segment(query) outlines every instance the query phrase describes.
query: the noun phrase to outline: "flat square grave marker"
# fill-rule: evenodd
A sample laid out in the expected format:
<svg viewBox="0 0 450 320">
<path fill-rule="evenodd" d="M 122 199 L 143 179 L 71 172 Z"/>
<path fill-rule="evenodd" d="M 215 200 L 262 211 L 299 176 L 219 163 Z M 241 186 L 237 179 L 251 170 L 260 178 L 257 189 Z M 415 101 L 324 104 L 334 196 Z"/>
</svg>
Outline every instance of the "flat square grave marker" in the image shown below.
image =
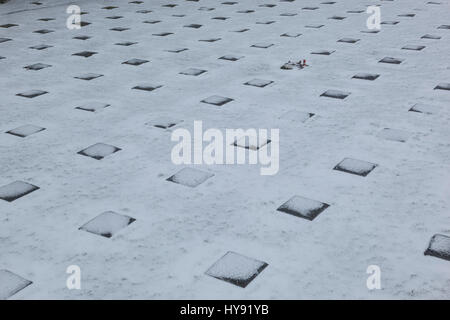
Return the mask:
<svg viewBox="0 0 450 320">
<path fill-rule="evenodd" d="M 78 229 L 108 238 L 110 238 L 124 228 L 132 223 L 137 220 L 128 216 L 119 214 L 112 211 L 108 211 L 102 213 L 85 224 Z"/>
<path fill-rule="evenodd" d="M 400 59 L 389 57 L 385 57 L 379 61 L 379 63 L 396 64 L 400 64 L 404 61 L 401 59 Z"/>
<path fill-rule="evenodd" d="M 257 48 L 266 49 L 274 45 L 271 43 L 255 43 L 257 44 L 253 44 L 251 47 Z"/>
<path fill-rule="evenodd" d="M 89 81 L 103 76 L 102 74 L 89 73 L 85 73 L 87 74 L 83 74 L 78 76 L 73 77 L 77 79 Z"/>
<path fill-rule="evenodd" d="M 231 55 L 225 55 L 219 58 L 220 59 L 222 60 L 233 61 L 233 62 L 239 60 L 244 57 L 243 56 Z"/>
<path fill-rule="evenodd" d="M 273 81 L 260 79 L 254 79 L 249 81 L 243 84 L 245 85 L 254 86 L 259 88 L 263 88 L 273 83 Z"/>
<path fill-rule="evenodd" d="M 341 39 L 336 42 L 350 43 L 352 44 L 357 42 L 361 39 L 347 38 L 343 38 Z"/>
<path fill-rule="evenodd" d="M 38 96 L 43 95 L 49 92 L 41 90 L 40 90 L 30 90 L 28 91 L 16 94 L 18 96 L 29 98 L 34 98 Z"/>
<path fill-rule="evenodd" d="M 99 102 L 90 102 L 80 106 L 79 106 L 74 109 L 77 109 L 90 112 L 97 112 L 106 108 L 110 106 L 110 104 L 103 103 Z"/>
<path fill-rule="evenodd" d="M 81 52 L 80 52 L 72 54 L 72 56 L 78 56 L 87 58 L 92 56 L 96 54 L 97 54 L 97 52 L 87 51 L 83 51 Z"/>
<path fill-rule="evenodd" d="M 420 38 L 424 39 L 428 39 L 437 40 L 441 39 L 441 36 L 434 35 L 428 34 L 425 35 Z"/>
<path fill-rule="evenodd" d="M 198 76 L 208 71 L 200 69 L 194 68 L 190 68 L 180 72 L 180 74 L 194 76 Z"/>
<path fill-rule="evenodd" d="M 37 45 L 35 46 L 29 47 L 30 49 L 41 50 L 43 50 L 51 47 L 53 46 L 42 44 L 41 45 Z M 1 38 L 0 41 L 1 43 Z"/>
<path fill-rule="evenodd" d="M 233 99 L 216 95 L 214 95 L 202 100 L 201 101 L 201 102 L 218 106 L 221 106 L 232 101 L 233 101 Z"/>
<path fill-rule="evenodd" d="M 377 79 L 380 75 L 379 74 L 361 73 L 357 73 L 357 74 L 352 77 L 352 78 L 357 79 L 368 80 L 373 81 Z"/>
<path fill-rule="evenodd" d="M 385 128 L 379 132 L 377 136 L 384 139 L 392 141 L 402 142 L 406 142 L 408 139 L 410 135 L 410 133 L 406 131 L 395 129 L 387 128 Z"/>
<path fill-rule="evenodd" d="M 132 88 L 133 89 L 146 91 L 150 91 L 150 92 L 162 87 L 162 85 L 144 84 L 140 84 L 142 85 L 138 85 Z"/>
<path fill-rule="evenodd" d="M 425 255 L 433 256 L 442 259 L 450 261 L 450 237 L 440 234 L 434 234 L 430 240 L 429 245 L 424 254 Z"/>
<path fill-rule="evenodd" d="M 110 145 L 102 143 L 96 143 L 96 144 L 89 146 L 89 147 L 78 152 L 78 154 L 93 158 L 93 159 L 100 160 L 107 156 L 112 154 L 121 150 L 120 148 Z"/>
<path fill-rule="evenodd" d="M 232 145 L 254 151 L 256 151 L 265 146 L 269 144 L 272 141 L 269 139 L 261 139 L 257 136 L 255 131 L 255 135 L 246 136 L 239 138 L 235 141 L 234 141 Z"/>
<path fill-rule="evenodd" d="M 4 270 L 0 270 L 0 300 L 5 300 L 11 297 L 28 286 L 32 284 L 32 282 L 26 279 L 25 279 L 18 275 L 7 270 L 2 269 Z"/>
<path fill-rule="evenodd" d="M 435 89 L 442 90 L 450 90 L 450 83 L 441 83 L 437 85 L 434 89 L 437 90 Z"/>
<path fill-rule="evenodd" d="M 45 128 L 33 125 L 27 124 L 8 131 L 6 133 L 20 137 L 22 137 L 23 138 L 42 131 L 46 129 Z"/>
<path fill-rule="evenodd" d="M 7 42 L 7 41 L 11 41 L 13 39 L 5 38 L 1 38 L 0 36 L 0 43 Z"/>
<path fill-rule="evenodd" d="M 122 64 L 126 64 L 136 66 L 138 66 L 145 63 L 146 63 L 150 61 L 141 59 L 134 58 L 129 60 L 128 60 L 124 62 L 122 62 Z"/>
<path fill-rule="evenodd" d="M 165 180 L 169 181 L 186 186 L 193 188 L 196 187 L 204 182 L 208 179 L 214 176 L 214 174 L 200 170 L 187 167 L 189 168 L 184 168 L 179 171 L 170 177 Z"/>
<path fill-rule="evenodd" d="M 407 45 L 401 48 L 404 50 L 420 51 L 425 48 L 425 46 L 419 45 Z"/>
<path fill-rule="evenodd" d="M 51 67 L 51 65 L 40 63 L 36 63 L 36 64 L 25 66 L 24 68 L 28 70 L 33 70 L 35 71 L 50 67 Z"/>
<path fill-rule="evenodd" d="M 230 283 L 237 286 L 244 288 L 258 276 L 268 265 L 266 262 L 247 257 L 237 253 L 229 251 L 209 268 L 205 273 L 207 275 Z"/>
<path fill-rule="evenodd" d="M 378 165 L 369 162 L 350 158 L 345 158 L 337 165 L 333 168 L 335 170 L 344 172 L 348 173 L 365 177 L 366 176 Z"/>
<path fill-rule="evenodd" d="M 337 90 L 328 90 L 321 94 L 321 96 L 322 96 L 330 98 L 340 99 L 344 99 L 350 95 L 351 94 L 350 92 L 346 92 Z"/>
<path fill-rule="evenodd" d="M 325 203 L 318 201 L 299 196 L 295 195 L 286 202 L 276 209 L 278 211 L 286 213 L 302 218 L 312 221 L 322 212 L 330 206 Z"/>
<path fill-rule="evenodd" d="M 22 181 L 17 181 L 10 183 L 1 187 L 0 188 L 0 199 L 10 202 L 14 201 L 22 197 L 39 189 L 40 188 L 36 186 Z"/>
<path fill-rule="evenodd" d="M 309 54 L 322 55 L 330 55 L 336 51 L 334 50 L 317 50 L 312 52 Z"/>
</svg>

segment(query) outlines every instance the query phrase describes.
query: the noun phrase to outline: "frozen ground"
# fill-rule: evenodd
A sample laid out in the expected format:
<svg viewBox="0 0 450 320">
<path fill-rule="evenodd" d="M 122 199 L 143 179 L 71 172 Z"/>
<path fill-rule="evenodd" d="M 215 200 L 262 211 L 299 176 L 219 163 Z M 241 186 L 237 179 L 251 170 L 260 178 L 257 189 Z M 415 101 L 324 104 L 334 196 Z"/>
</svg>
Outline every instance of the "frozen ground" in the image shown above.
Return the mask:
<svg viewBox="0 0 450 320">
<path fill-rule="evenodd" d="M 237 0 L 233 5 L 224 1 L 145 0 L 137 4 L 126 0 L 96 1 L 12 0 L 0 7 L 0 66 L 0 197 L 0 286 L 0 297 L 14 299 L 155 299 L 166 298 L 301 299 L 338 298 L 387 299 L 450 299 L 450 262 L 424 253 L 433 234 L 450 235 L 450 58 L 450 0 L 368 1 L 353 0 L 319 1 Z M 204 128 L 280 128 L 280 171 L 275 176 L 261 176 L 256 165 L 198 166 L 167 180 L 184 168 L 171 163 L 171 130 L 180 127 L 192 130 L 194 120 L 203 120 Z M 379 33 L 366 33 L 367 5 L 380 5 L 383 24 Z M 82 21 L 91 23 L 78 30 L 66 29 L 67 5 L 76 4 L 83 10 Z M 78 264 L 82 273 L 82 290 L 66 289 L 66 267 Z M 368 265 L 381 267 L 381 290 L 367 290 Z M 306 69 L 280 70 L 284 62 L 306 58 Z M 200 102 L 215 95 L 234 99 L 220 107 Z M 449 242 L 438 236 L 433 248 L 448 252 Z M 262 88 L 243 84 L 256 79 L 274 81 Z M 287 208 L 292 214 L 276 210 L 296 195 Z M 350 93 L 345 99 L 329 98 L 341 92 Z M 234 61 L 219 58 L 225 56 L 239 57 Z M 74 53 L 96 52 L 88 57 Z M 128 47 L 116 44 L 133 41 Z M 131 89 L 140 86 L 154 91 Z"/>
</svg>

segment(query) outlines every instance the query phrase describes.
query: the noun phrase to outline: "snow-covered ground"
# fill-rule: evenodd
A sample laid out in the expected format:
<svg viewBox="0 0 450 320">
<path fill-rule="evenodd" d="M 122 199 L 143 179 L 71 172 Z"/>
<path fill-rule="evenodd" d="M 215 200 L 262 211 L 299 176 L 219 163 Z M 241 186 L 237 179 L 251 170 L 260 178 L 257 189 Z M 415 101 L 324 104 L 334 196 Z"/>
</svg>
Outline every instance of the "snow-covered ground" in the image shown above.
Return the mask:
<svg viewBox="0 0 450 320">
<path fill-rule="evenodd" d="M 337 1 L 219 0 L 67 1 L 45 0 L 11 0 L 0 7 L 0 131 L 0 226 L 0 298 L 21 299 L 320 299 L 450 299 L 450 261 L 423 254 L 434 234 L 450 235 L 450 90 L 450 28 L 450 0 Z M 192 130 L 194 120 L 202 120 L 204 128 L 280 128 L 280 171 L 274 176 L 261 176 L 258 165 L 194 165 L 187 171 L 171 162 L 171 132 L 178 127 Z M 368 33 L 366 6 L 379 5 L 383 23 L 379 33 Z M 84 25 L 79 31 L 66 28 L 67 8 L 71 3 L 81 7 Z M 68 290 L 66 267 L 77 264 L 81 269 L 81 290 Z M 381 290 L 367 290 L 368 265 L 381 267 Z M 200 102 L 215 95 L 234 99 L 220 107 Z M 309 66 L 303 69 L 281 70 L 283 63 L 305 59 Z M 243 84 L 255 79 L 273 81 L 263 88 Z M 435 247 L 445 251 L 450 243 L 439 236 Z M 344 99 L 329 98 L 337 92 L 351 93 Z M 153 126 L 160 123 L 177 124 L 167 129 Z M 153 91 L 131 89 L 138 86 L 152 86 Z M 96 52 L 88 58 L 75 53 Z M 225 56 L 238 57 L 236 61 L 218 58 Z M 295 210 L 306 211 L 304 219 Z M 310 54 L 325 51 L 332 54 Z"/>
</svg>

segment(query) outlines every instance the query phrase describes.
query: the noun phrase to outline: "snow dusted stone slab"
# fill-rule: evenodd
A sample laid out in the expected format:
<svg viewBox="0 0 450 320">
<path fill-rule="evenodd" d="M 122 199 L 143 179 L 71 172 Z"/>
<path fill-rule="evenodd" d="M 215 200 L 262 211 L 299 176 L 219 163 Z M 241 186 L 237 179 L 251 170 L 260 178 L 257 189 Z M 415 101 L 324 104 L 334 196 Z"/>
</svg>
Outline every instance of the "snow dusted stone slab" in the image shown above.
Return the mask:
<svg viewBox="0 0 450 320">
<path fill-rule="evenodd" d="M 223 60 L 232 61 L 237 61 L 243 58 L 243 56 L 231 55 L 225 55 L 219 58 L 219 59 Z"/>
<path fill-rule="evenodd" d="M 26 66 L 23 68 L 29 70 L 33 70 L 35 71 L 50 67 L 51 67 L 51 65 L 40 63 L 36 63 L 36 64 Z"/>
<path fill-rule="evenodd" d="M 309 54 L 322 55 L 330 55 L 336 51 L 334 50 L 316 50 L 318 51 L 314 51 Z"/>
<path fill-rule="evenodd" d="M 162 22 L 159 20 L 145 20 L 147 21 L 143 21 L 143 23 L 152 24 L 156 24 Z"/>
<path fill-rule="evenodd" d="M 8 28 L 18 26 L 17 24 L 13 24 L 10 23 L 6 24 L 0 25 L 1 28 Z"/>
<path fill-rule="evenodd" d="M 11 297 L 28 286 L 32 284 L 32 281 L 25 279 L 18 275 L 7 270 L 3 269 L 4 270 L 0 270 L 0 300 L 5 300 Z"/>
<path fill-rule="evenodd" d="M 28 136 L 39 132 L 45 130 L 45 128 L 33 125 L 27 124 L 29 125 L 24 125 L 8 131 L 6 133 L 20 137 L 22 137 L 23 138 Z"/>
<path fill-rule="evenodd" d="M 432 106 L 416 103 L 418 104 L 415 104 L 407 111 L 414 112 L 428 114 L 428 115 L 433 114 L 435 110 L 434 109 L 436 108 L 430 107 Z"/>
<path fill-rule="evenodd" d="M 349 43 L 353 44 L 359 41 L 360 41 L 360 39 L 348 38 L 343 38 L 337 41 L 338 42 Z"/>
<path fill-rule="evenodd" d="M 102 213 L 85 224 L 78 229 L 82 230 L 105 237 L 110 238 L 118 232 L 132 223 L 137 220 L 133 218 L 125 215 L 118 214 L 112 211 L 108 211 Z"/>
<path fill-rule="evenodd" d="M 346 92 L 337 90 L 328 90 L 321 94 L 321 96 L 338 99 L 344 99 L 351 94 L 350 92 Z"/>
<path fill-rule="evenodd" d="M 400 59 L 389 57 L 385 57 L 379 61 L 379 63 L 396 64 L 400 64 L 404 61 L 401 59 Z"/>
<path fill-rule="evenodd" d="M 249 81 L 243 84 L 251 86 L 253 86 L 261 88 L 263 88 L 273 83 L 273 81 L 260 79 L 254 79 Z"/>
<path fill-rule="evenodd" d="M 99 102 L 91 102 L 75 108 L 76 109 L 92 112 L 97 112 L 106 108 L 110 106 L 110 104 L 107 104 Z"/>
<path fill-rule="evenodd" d="M 425 39 L 437 40 L 441 39 L 441 36 L 434 35 L 428 34 L 425 35 L 420 38 Z"/>
<path fill-rule="evenodd" d="M 201 101 L 201 102 L 218 106 L 221 106 L 230 102 L 234 100 L 233 99 L 216 95 L 214 95 L 202 100 Z"/>
<path fill-rule="evenodd" d="M 378 137 L 388 140 L 400 142 L 405 142 L 409 139 L 410 133 L 406 131 L 395 129 L 388 128 L 384 128 L 378 135 Z"/>
<path fill-rule="evenodd" d="M 55 31 L 53 30 L 46 29 L 43 29 L 39 30 L 33 31 L 33 33 L 45 34 L 50 33 Z"/>
<path fill-rule="evenodd" d="M 260 139 L 257 135 L 252 137 L 250 137 L 254 139 L 250 139 L 249 137 L 242 137 L 236 140 L 233 144 L 234 146 L 256 151 L 270 143 L 272 141 L 269 139 Z"/>
<path fill-rule="evenodd" d="M 450 237 L 443 235 L 439 234 L 435 234 L 431 239 L 428 247 L 424 253 L 424 255 L 434 256 L 435 257 L 450 261 Z"/>
<path fill-rule="evenodd" d="M 295 38 L 300 36 L 302 34 L 300 33 L 286 32 L 288 33 L 284 33 L 279 36 L 284 37 L 286 37 Z"/>
<path fill-rule="evenodd" d="M 259 48 L 266 49 L 274 45 L 271 43 L 257 43 L 255 44 L 254 44 L 250 47 Z"/>
<path fill-rule="evenodd" d="M 202 25 L 198 24 L 187 24 L 189 25 L 184 25 L 184 27 L 189 28 L 191 28 L 198 29 L 202 27 Z"/>
<path fill-rule="evenodd" d="M 194 68 L 189 68 L 181 72 L 180 73 L 180 74 L 194 76 L 198 76 L 208 71 L 200 69 Z"/>
<path fill-rule="evenodd" d="M 329 207 L 329 204 L 323 203 L 319 201 L 306 198 L 299 196 L 294 196 L 283 204 L 276 210 L 286 213 L 302 218 L 312 221 L 322 212 Z"/>
<path fill-rule="evenodd" d="M 83 74 L 78 76 L 73 77 L 77 79 L 89 81 L 103 76 L 102 74 L 89 73 L 85 73 L 87 74 Z"/>
<path fill-rule="evenodd" d="M 120 148 L 110 145 L 102 143 L 97 143 L 89 147 L 78 152 L 78 154 L 86 156 L 99 160 L 103 159 L 103 158 L 116 152 L 121 150 Z"/>
<path fill-rule="evenodd" d="M 323 27 L 325 25 L 321 24 L 312 24 L 304 26 L 307 28 L 311 28 L 318 29 Z"/>
<path fill-rule="evenodd" d="M 48 93 L 47 91 L 39 90 L 30 90 L 28 91 L 16 94 L 18 96 L 29 98 L 34 98 L 41 95 Z"/>
<path fill-rule="evenodd" d="M 175 48 L 177 49 L 173 49 L 165 50 L 168 52 L 174 53 L 178 53 L 188 50 L 188 48 Z"/>
<path fill-rule="evenodd" d="M 136 66 L 138 66 L 145 63 L 146 63 L 150 61 L 141 59 L 134 58 L 129 60 L 128 60 L 124 62 L 122 62 L 122 64 L 126 64 Z"/>
<path fill-rule="evenodd" d="M 132 88 L 133 89 L 147 91 L 153 91 L 157 89 L 162 87 L 162 85 L 143 84 L 142 84 L 140 85 L 138 85 Z"/>
<path fill-rule="evenodd" d="M 184 121 L 182 120 L 176 120 L 172 118 L 168 117 L 159 117 L 159 118 L 149 121 L 149 122 L 145 124 L 148 125 L 158 128 L 164 129 L 168 129 L 173 127 L 182 122 Z"/>
<path fill-rule="evenodd" d="M 7 42 L 7 41 L 11 41 L 13 39 L 5 38 L 0 38 L 0 43 Z"/>
<path fill-rule="evenodd" d="M 161 33 L 151 34 L 154 36 L 158 36 L 163 37 L 174 34 L 170 32 L 162 32 Z"/>
<path fill-rule="evenodd" d="M 366 80 L 374 81 L 375 80 L 379 77 L 379 74 L 361 73 L 359 73 L 355 75 L 351 78 Z"/>
<path fill-rule="evenodd" d="M 337 165 L 333 168 L 335 170 L 344 172 L 361 176 L 365 177 L 366 176 L 378 165 L 369 162 L 350 158 L 345 158 Z"/>
<path fill-rule="evenodd" d="M 122 27 L 121 27 L 115 27 L 108 30 L 114 31 L 121 32 L 131 29 L 130 28 Z"/>
<path fill-rule="evenodd" d="M 425 46 L 419 45 L 407 45 L 401 48 L 404 50 L 420 51 L 422 50 L 426 47 Z"/>
<path fill-rule="evenodd" d="M 10 202 L 14 201 L 26 195 L 39 189 L 40 188 L 36 186 L 22 181 L 16 181 L 11 183 L 4 186 L 0 187 L 0 199 Z"/>
<path fill-rule="evenodd" d="M 344 16 L 331 16 L 333 17 L 329 17 L 328 19 L 337 20 L 343 20 L 347 18 Z"/>
<path fill-rule="evenodd" d="M 300 122 L 302 123 L 306 121 L 315 115 L 316 114 L 312 113 L 303 112 L 295 110 L 291 110 L 283 114 L 279 117 L 279 119 L 294 122 Z"/>
<path fill-rule="evenodd" d="M 183 168 L 175 174 L 165 180 L 169 181 L 186 186 L 193 188 L 196 187 L 210 178 L 214 176 L 214 174 L 200 170 L 192 168 Z"/>
<path fill-rule="evenodd" d="M 54 46 L 42 44 L 40 45 L 33 46 L 28 48 L 38 50 L 43 50 Z M 0 42 L 1 44 L 1 40 L 0 38 Z"/>
<path fill-rule="evenodd" d="M 125 42 L 114 43 L 116 44 L 114 45 L 126 46 L 130 46 L 138 43 L 136 42 L 125 41 Z"/>
<path fill-rule="evenodd" d="M 229 251 L 209 268 L 205 273 L 207 275 L 230 283 L 240 287 L 244 288 L 258 276 L 268 265 L 266 262 L 261 261 L 251 258 L 242 255 L 231 251 Z"/>
<path fill-rule="evenodd" d="M 72 56 L 78 56 L 87 58 L 92 56 L 93 55 L 97 54 L 97 52 L 89 51 L 83 51 L 81 52 L 80 52 L 72 54 Z"/>
<path fill-rule="evenodd" d="M 320 9 L 317 7 L 303 7 L 302 10 L 312 10 L 310 11 L 315 10 Z"/>
<path fill-rule="evenodd" d="M 73 39 L 82 40 L 84 41 L 89 39 L 92 37 L 86 36 L 77 36 L 73 37 Z"/>
<path fill-rule="evenodd" d="M 198 41 L 203 42 L 215 42 L 221 40 L 221 38 L 210 38 L 208 39 L 201 39 Z"/>
<path fill-rule="evenodd" d="M 434 89 L 437 90 L 435 89 L 442 90 L 450 90 L 450 83 L 441 83 L 437 85 Z"/>
<path fill-rule="evenodd" d="M 442 25 L 437 28 L 438 29 L 443 29 L 450 30 L 450 25 Z"/>
</svg>

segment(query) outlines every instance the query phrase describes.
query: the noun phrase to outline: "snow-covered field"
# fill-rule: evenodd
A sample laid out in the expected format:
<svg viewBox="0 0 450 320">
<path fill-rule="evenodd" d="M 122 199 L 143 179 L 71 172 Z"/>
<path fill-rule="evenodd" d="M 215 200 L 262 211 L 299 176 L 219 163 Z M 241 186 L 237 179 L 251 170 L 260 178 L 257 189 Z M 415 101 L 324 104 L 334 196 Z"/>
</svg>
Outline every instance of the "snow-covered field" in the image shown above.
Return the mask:
<svg viewBox="0 0 450 320">
<path fill-rule="evenodd" d="M 446 0 L 338 0 L 334 1 L 224 0 L 116 0 L 100 1 L 12 0 L 0 6 L 0 268 L 0 298 L 27 299 L 450 299 L 450 261 L 424 254 L 434 234 L 450 235 L 450 1 Z M 194 120 L 202 120 L 204 128 L 280 128 L 280 171 L 274 176 L 261 176 L 259 165 L 174 165 L 171 160 L 171 132 L 178 127 L 192 130 Z M 382 25 L 379 33 L 368 33 L 366 6 L 380 5 Z M 67 8 L 71 3 L 80 6 L 84 25 L 79 31 L 66 28 Z M 77 264 L 81 270 L 81 290 L 68 290 L 66 267 Z M 381 267 L 381 289 L 369 290 L 366 285 L 368 265 Z M 303 69 L 281 70 L 283 63 L 305 59 L 309 66 Z M 221 106 L 200 102 L 214 95 L 234 99 Z M 438 235 L 433 248 L 449 255 L 449 242 Z M 255 79 L 266 84 L 263 88 L 244 84 Z M 332 98 L 341 92 L 350 94 L 343 99 Z M 132 89 L 140 86 L 153 91 Z"/>
</svg>

